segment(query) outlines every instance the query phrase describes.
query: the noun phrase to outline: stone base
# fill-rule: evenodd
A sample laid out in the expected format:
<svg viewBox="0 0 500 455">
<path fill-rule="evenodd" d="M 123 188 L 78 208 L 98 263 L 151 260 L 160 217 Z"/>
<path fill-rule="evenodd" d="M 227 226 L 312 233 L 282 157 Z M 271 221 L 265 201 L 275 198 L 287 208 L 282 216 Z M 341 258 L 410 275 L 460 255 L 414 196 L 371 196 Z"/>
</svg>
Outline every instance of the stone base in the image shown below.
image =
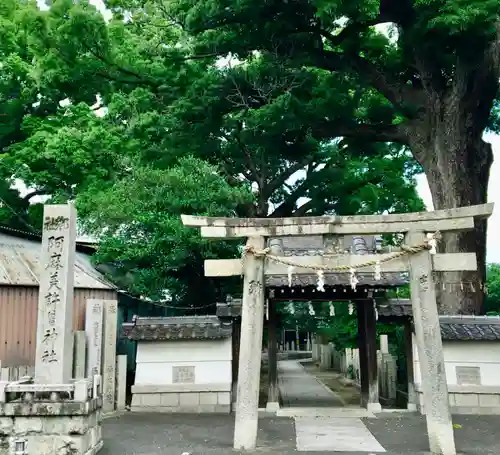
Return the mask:
<svg viewBox="0 0 500 455">
<path fill-rule="evenodd" d="M 479 415 L 500 415 L 500 387 L 486 386 L 466 386 L 448 385 L 450 410 L 452 414 Z M 420 413 L 425 414 L 423 394 L 420 383 L 416 387 L 418 401 L 417 408 Z"/>
<path fill-rule="evenodd" d="M 231 413 L 231 394 L 229 385 L 225 390 L 220 387 L 214 386 L 212 391 L 210 385 L 197 386 L 193 384 L 190 388 L 174 386 L 132 386 L 132 398 L 131 411 L 140 412 L 188 413 Z"/>
<path fill-rule="evenodd" d="M 89 403 L 77 403 L 73 402 L 63 403 L 54 402 L 36 403 L 10 402 L 0 406 L 0 455 L 11 455 L 15 454 L 32 455 L 52 455 L 56 454 L 87 455 L 94 455 L 103 447 L 101 424 L 101 415 L 100 406 Z"/>
<path fill-rule="evenodd" d="M 280 407 L 280 406 L 279 402 L 267 402 L 266 408 L 266 412 L 275 413 L 279 411 Z"/>
<path fill-rule="evenodd" d="M 366 406 L 367 411 L 374 413 L 380 413 L 382 412 L 382 408 L 380 403 L 368 403 Z"/>
</svg>

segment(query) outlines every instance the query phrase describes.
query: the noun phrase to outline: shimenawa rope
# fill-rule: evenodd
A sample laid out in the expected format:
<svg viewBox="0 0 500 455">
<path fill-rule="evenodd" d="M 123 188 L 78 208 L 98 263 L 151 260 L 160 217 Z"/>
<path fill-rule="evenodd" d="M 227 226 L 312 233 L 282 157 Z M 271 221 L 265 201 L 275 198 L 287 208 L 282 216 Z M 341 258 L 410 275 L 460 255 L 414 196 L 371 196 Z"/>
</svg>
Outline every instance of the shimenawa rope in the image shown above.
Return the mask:
<svg viewBox="0 0 500 455">
<path fill-rule="evenodd" d="M 317 271 L 343 271 L 350 272 L 353 268 L 358 269 L 388 262 L 404 256 L 416 254 L 425 250 L 431 250 L 433 247 L 431 242 L 440 239 L 440 233 L 438 231 L 427 238 L 423 244 L 413 246 L 401 245 L 401 251 L 391 253 L 381 258 L 354 265 L 342 265 L 336 266 L 308 264 L 308 265 L 298 263 L 281 256 L 270 254 L 271 249 L 269 247 L 264 249 L 257 249 L 250 245 L 246 245 L 243 250 L 242 259 L 243 263 L 246 257 L 251 254 L 257 257 L 264 257 L 274 262 L 293 267 L 305 268 Z"/>
</svg>

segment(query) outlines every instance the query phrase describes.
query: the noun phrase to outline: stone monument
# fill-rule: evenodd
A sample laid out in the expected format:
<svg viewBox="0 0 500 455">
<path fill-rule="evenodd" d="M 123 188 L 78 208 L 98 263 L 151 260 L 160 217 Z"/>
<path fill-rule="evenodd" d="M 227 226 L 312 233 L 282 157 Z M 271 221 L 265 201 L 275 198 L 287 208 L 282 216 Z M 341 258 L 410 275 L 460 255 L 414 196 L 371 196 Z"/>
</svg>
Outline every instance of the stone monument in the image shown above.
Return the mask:
<svg viewBox="0 0 500 455">
<path fill-rule="evenodd" d="M 44 221 L 40 261 L 41 265 L 35 369 L 35 378 L 27 377 L 15 382 L 0 381 L 0 455 L 70 455 L 93 455 L 102 448 L 101 423 L 101 410 L 102 404 L 101 379 L 98 375 L 82 379 L 72 379 L 73 335 L 72 330 L 73 284 L 75 255 L 76 213 L 73 204 L 63 205 L 45 205 L 44 210 Z"/>
<path fill-rule="evenodd" d="M 86 312 L 85 329 L 88 349 L 87 354 L 87 376 L 91 377 L 102 374 L 101 368 L 103 328 L 103 315 L 104 301 L 97 299 L 88 299 L 86 307 Z"/>
<path fill-rule="evenodd" d="M 61 384 L 68 383 L 72 376 L 73 343 L 72 338 L 73 292 L 76 235 L 76 214 L 73 206 L 53 206 L 45 206 L 41 259 L 42 268 L 40 275 L 35 372 L 35 382 L 41 384 Z"/>
<path fill-rule="evenodd" d="M 117 328 L 117 300 L 104 300 L 104 325 L 102 361 L 103 403 L 102 409 L 104 413 L 114 412 L 115 408 L 116 372 L 116 350 Z"/>
</svg>

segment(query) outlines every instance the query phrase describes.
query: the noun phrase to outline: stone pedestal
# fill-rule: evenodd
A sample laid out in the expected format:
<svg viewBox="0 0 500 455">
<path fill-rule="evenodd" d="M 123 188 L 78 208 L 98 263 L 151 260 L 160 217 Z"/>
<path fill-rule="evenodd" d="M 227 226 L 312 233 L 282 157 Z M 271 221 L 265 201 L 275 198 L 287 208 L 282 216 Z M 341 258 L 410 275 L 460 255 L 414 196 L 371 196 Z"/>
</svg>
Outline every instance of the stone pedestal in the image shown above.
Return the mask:
<svg viewBox="0 0 500 455">
<path fill-rule="evenodd" d="M 103 446 L 101 426 L 101 399 L 98 394 L 98 389 L 92 385 L 92 381 L 82 380 L 72 384 L 62 385 L 47 385 L 31 384 L 21 381 L 14 383 L 0 383 L 0 455 L 55 455 L 95 455 Z"/>
</svg>

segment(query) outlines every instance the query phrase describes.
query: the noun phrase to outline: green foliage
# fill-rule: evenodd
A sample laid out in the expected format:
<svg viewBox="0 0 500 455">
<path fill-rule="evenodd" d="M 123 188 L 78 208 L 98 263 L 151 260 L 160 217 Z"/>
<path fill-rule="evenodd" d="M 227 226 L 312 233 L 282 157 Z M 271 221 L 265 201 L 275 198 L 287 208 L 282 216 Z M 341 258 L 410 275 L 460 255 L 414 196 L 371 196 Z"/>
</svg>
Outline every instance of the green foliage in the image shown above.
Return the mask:
<svg viewBox="0 0 500 455">
<path fill-rule="evenodd" d="M 237 205 L 253 200 L 248 189 L 231 187 L 218 174 L 217 169 L 198 159 L 190 157 L 179 159 L 179 164 L 166 170 L 160 170 L 142 167 L 131 171 L 129 175 L 104 190 L 98 187 L 79 195 L 77 208 L 84 218 L 87 231 L 98 236 L 102 236 L 96 261 L 114 265 L 114 277 L 122 282 L 133 293 L 156 299 L 164 298 L 165 289 L 177 301 L 182 300 L 186 304 L 199 304 L 200 289 L 203 289 L 204 303 L 224 299 L 225 295 L 217 295 L 217 287 L 203 276 L 203 258 L 230 257 L 236 253 L 234 246 L 201 240 L 198 230 L 184 228 L 180 219 L 180 214 L 193 214 L 209 216 L 230 216 Z"/>
<path fill-rule="evenodd" d="M 218 14 L 219 2 L 194 3 L 185 18 L 180 4 L 126 0 L 108 1 L 115 17 L 108 22 L 89 3 L 55 0 L 47 11 L 40 11 L 33 5 L 10 1 L 0 13 L 3 24 L 0 57 L 3 71 L 0 80 L 0 94 L 11 102 L 0 106 L 16 114 L 0 117 L 1 171 L 7 183 L 16 177 L 56 202 L 75 198 L 86 229 L 101 239 L 96 260 L 111 266 L 114 279 L 131 292 L 159 299 L 166 287 L 175 299 L 199 303 L 200 299 L 223 298 L 229 287 L 202 278 L 202 258 L 234 256 L 234 245 L 205 243 L 194 231 L 181 228 L 178 216 L 182 213 L 251 216 L 276 216 L 396 212 L 420 210 L 424 207 L 415 190 L 414 176 L 421 170 L 405 148 L 392 144 L 373 144 L 368 137 L 350 135 L 349 131 L 362 123 L 396 123 L 404 120 L 378 92 L 364 89 L 357 75 L 325 70 L 309 61 L 295 65 L 295 57 L 258 46 L 246 46 L 245 42 L 276 34 L 275 25 L 286 35 L 290 29 L 285 21 L 276 21 L 263 36 L 240 35 L 235 54 L 247 60 L 225 66 L 216 63 L 221 52 L 183 22 L 195 23 L 198 12 Z M 383 36 L 370 31 L 367 52 L 394 51 Z M 320 15 L 342 14 L 344 6 L 325 1 Z M 352 11 L 360 17 L 371 18 L 376 4 L 372 2 Z M 240 5 L 244 14 L 261 11 L 247 3 Z M 227 32 L 214 33 L 211 39 L 225 43 Z M 346 129 L 342 140 L 336 139 L 339 127 Z M 304 2 L 304 12 L 311 15 L 311 8 Z M 291 4 L 285 13 L 294 15 Z"/>
<path fill-rule="evenodd" d="M 32 232 L 41 231 L 42 227 L 42 204 L 30 204 L 29 198 L 21 196 L 18 190 L 12 187 L 13 182 L 9 179 L 0 180 L 0 225 L 22 231 Z"/>
<path fill-rule="evenodd" d="M 500 315 L 500 264 L 493 263 L 487 266 L 487 289 L 488 291 L 485 302 L 485 313 L 492 315 Z"/>
</svg>

